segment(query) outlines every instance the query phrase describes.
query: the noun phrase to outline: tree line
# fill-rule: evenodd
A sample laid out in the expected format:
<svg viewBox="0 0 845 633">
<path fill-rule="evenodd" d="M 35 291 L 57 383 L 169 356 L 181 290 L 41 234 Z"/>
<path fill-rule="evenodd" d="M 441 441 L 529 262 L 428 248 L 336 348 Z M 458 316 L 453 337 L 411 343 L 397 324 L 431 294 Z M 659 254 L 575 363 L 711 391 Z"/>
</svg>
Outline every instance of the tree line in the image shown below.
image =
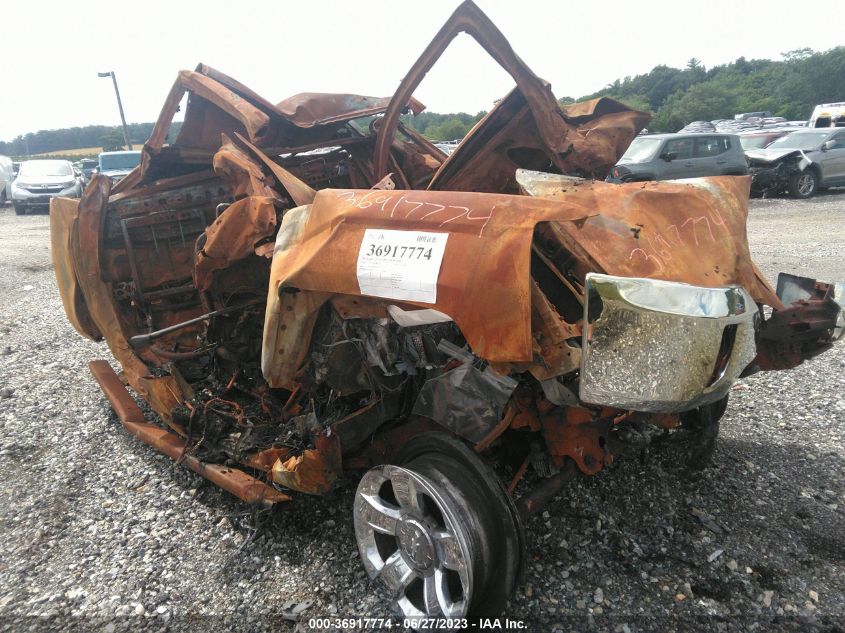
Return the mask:
<svg viewBox="0 0 845 633">
<path fill-rule="evenodd" d="M 0 141 L 0 155 L 23 157 L 51 152 L 84 148 L 100 148 L 104 151 L 121 150 L 124 144 L 123 129 L 119 126 L 89 125 L 89 126 L 37 131 L 37 132 L 20 135 L 11 141 L 5 142 Z M 130 139 L 133 145 L 142 145 L 149 137 L 155 124 L 150 122 L 147 123 L 132 123 L 127 125 Z M 181 126 L 181 122 L 173 122 L 169 135 L 172 139 L 177 135 Z"/>
<path fill-rule="evenodd" d="M 764 59 L 750 60 L 741 57 L 733 62 L 707 69 L 695 58 L 690 59 L 685 68 L 681 69 L 660 65 L 645 74 L 619 80 L 592 94 L 583 96 L 579 100 L 605 96 L 612 97 L 634 108 L 655 113 L 648 129 L 655 132 L 675 132 L 688 123 L 699 120 L 732 119 L 734 114 L 744 112 L 767 111 L 790 120 L 807 120 L 816 104 L 845 100 L 845 47 L 839 47 L 823 52 L 805 48 L 784 52 L 780 61 Z M 560 102 L 572 102 L 567 97 Z"/>
<path fill-rule="evenodd" d="M 114 145 L 123 146 L 123 135 L 122 128 L 118 126 L 91 125 L 89 126 L 40 131 L 20 135 L 9 142 L 0 142 L 0 154 L 12 156 L 25 156 L 70 149 L 93 147 L 105 147 L 112 150 Z M 143 143 L 149 136 L 153 128 L 154 123 L 134 123 L 127 126 L 132 142 Z"/>
<path fill-rule="evenodd" d="M 804 48 L 783 53 L 781 60 L 746 60 L 743 56 L 732 62 L 707 69 L 699 60 L 691 58 L 684 69 L 660 65 L 644 74 L 617 80 L 597 92 L 579 97 L 578 101 L 604 96 L 612 97 L 634 108 L 655 113 L 648 129 L 655 132 L 675 132 L 691 121 L 730 118 L 739 112 L 767 111 L 790 120 L 807 120 L 815 104 L 845 100 L 845 47 L 838 47 L 823 53 Z M 19 136 L 12 141 L 0 143 L 0 155 L 22 156 L 87 147 L 119 148 L 124 140 L 120 127 L 93 125 L 55 130 L 44 130 Z M 445 141 L 462 138 L 485 114 L 423 112 L 415 117 L 403 117 L 403 122 L 433 141 Z M 150 136 L 154 123 L 133 123 L 128 126 L 131 142 L 141 144 Z M 570 97 L 562 97 L 559 102 L 563 105 L 577 101 Z M 175 122 L 170 134 L 172 139 L 177 134 L 180 123 Z"/>
<path fill-rule="evenodd" d="M 90 125 L 90 126 L 38 131 L 19 136 L 9 142 L 0 142 L 0 155 L 18 157 L 83 148 L 101 148 L 105 151 L 121 149 L 124 143 L 122 128 L 118 126 Z M 402 116 L 403 123 L 424 135 L 431 140 L 444 141 L 462 138 L 487 112 L 480 112 L 474 115 L 461 112 L 444 114 L 428 112 L 423 112 L 416 116 Z M 142 145 L 152 133 L 154 122 L 128 124 L 129 135 L 133 144 Z M 174 122 L 169 133 L 169 138 L 175 138 L 181 126 L 181 122 Z M 361 125 L 361 130 L 366 129 L 366 125 Z"/>
<path fill-rule="evenodd" d="M 464 112 L 443 114 L 425 111 L 416 116 L 406 115 L 402 117 L 402 122 L 432 141 L 449 141 L 463 138 L 469 131 L 487 112 L 483 111 L 473 115 Z"/>
<path fill-rule="evenodd" d="M 676 132 L 690 122 L 699 120 L 732 119 L 735 114 L 743 112 L 770 111 L 789 120 L 807 120 L 816 104 L 845 100 L 845 46 L 822 52 L 815 52 L 808 47 L 782 53 L 781 60 L 739 58 L 733 62 L 708 69 L 697 58 L 691 58 L 683 69 L 659 64 L 648 73 L 616 80 L 599 91 L 576 98 L 568 96 L 558 99 L 561 106 L 604 96 L 614 98 L 635 109 L 653 112 L 653 117 L 648 127 L 652 132 Z M 441 114 L 424 112 L 420 116 L 408 118 L 407 123 L 430 139 L 444 141 L 462 137 L 486 112 L 481 112 L 473 116 L 465 113 Z"/>
</svg>

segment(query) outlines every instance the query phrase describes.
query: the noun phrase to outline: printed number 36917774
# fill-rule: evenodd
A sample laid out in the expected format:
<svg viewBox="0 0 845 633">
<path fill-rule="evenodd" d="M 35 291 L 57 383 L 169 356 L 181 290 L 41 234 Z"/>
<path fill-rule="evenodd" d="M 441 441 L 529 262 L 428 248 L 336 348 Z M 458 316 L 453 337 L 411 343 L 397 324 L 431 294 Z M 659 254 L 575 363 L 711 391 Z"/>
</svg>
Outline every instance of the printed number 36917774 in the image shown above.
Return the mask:
<svg viewBox="0 0 845 633">
<path fill-rule="evenodd" d="M 382 229 L 366 229 L 359 249 L 356 271 L 360 292 L 365 295 L 426 303 L 436 303 L 438 277 L 450 233 L 443 233 Z"/>
<path fill-rule="evenodd" d="M 367 256 L 385 257 L 386 258 L 415 260 L 424 259 L 430 260 L 432 257 L 432 247 L 427 248 L 419 246 L 403 246 L 386 244 L 378 245 L 371 243 L 369 246 L 369 252 L 366 252 Z"/>
</svg>

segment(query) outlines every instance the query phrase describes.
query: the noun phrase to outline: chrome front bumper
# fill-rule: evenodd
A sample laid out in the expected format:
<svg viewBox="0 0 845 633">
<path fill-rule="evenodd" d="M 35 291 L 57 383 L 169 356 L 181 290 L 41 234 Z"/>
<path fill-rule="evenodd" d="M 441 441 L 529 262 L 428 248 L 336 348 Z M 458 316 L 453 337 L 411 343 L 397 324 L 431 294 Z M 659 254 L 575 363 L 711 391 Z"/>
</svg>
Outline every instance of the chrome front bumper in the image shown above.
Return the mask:
<svg viewBox="0 0 845 633">
<path fill-rule="evenodd" d="M 731 385 L 756 356 L 755 325 L 758 309 L 753 299 L 742 287 L 706 288 L 659 280 L 619 277 L 592 273 L 587 275 L 579 398 L 584 402 L 646 412 L 680 412 L 719 400 L 725 396 Z"/>
</svg>

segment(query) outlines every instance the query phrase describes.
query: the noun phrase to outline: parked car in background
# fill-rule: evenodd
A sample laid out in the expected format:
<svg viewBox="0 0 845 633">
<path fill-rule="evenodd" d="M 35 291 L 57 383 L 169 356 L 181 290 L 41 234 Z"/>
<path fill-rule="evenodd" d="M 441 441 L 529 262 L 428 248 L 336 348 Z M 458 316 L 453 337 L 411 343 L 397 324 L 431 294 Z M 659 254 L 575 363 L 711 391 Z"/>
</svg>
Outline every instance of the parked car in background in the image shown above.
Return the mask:
<svg viewBox="0 0 845 633">
<path fill-rule="evenodd" d="M 58 196 L 70 198 L 80 198 L 83 190 L 83 185 L 81 173 L 75 170 L 69 160 L 29 160 L 22 163 L 17 178 L 12 182 L 11 197 L 16 215 L 22 215 L 31 210 L 48 211 L 51 199 Z"/>
<path fill-rule="evenodd" d="M 796 128 L 766 128 L 762 129 L 742 132 L 738 134 L 741 146 L 745 150 L 761 149 L 766 147 L 776 140 L 794 131 Z"/>
<path fill-rule="evenodd" d="M 0 205 L 5 205 L 11 196 L 11 185 L 14 178 L 13 162 L 7 156 L 0 156 Z"/>
<path fill-rule="evenodd" d="M 786 192 L 797 198 L 810 198 L 820 188 L 845 184 L 845 128 L 823 128 L 797 131 L 777 139 L 764 149 L 746 151 L 752 182 L 752 194 L 765 196 Z"/>
<path fill-rule="evenodd" d="M 461 141 L 459 138 L 455 140 L 435 142 L 434 145 L 443 152 L 447 155 L 451 154 Z"/>
<path fill-rule="evenodd" d="M 106 175 L 115 183 L 125 176 L 140 163 L 141 151 L 115 151 L 113 152 L 103 152 L 98 155 L 98 164 L 97 173 Z"/>
<path fill-rule="evenodd" d="M 747 165 L 738 136 L 730 134 L 660 134 L 638 137 L 634 140 L 608 176 L 608 182 L 623 182 L 676 179 L 711 176 L 747 174 Z"/>
<path fill-rule="evenodd" d="M 749 112 L 736 114 L 733 119 L 739 121 L 755 118 L 772 118 L 774 114 L 770 111 L 757 111 L 755 112 Z"/>
<path fill-rule="evenodd" d="M 87 158 L 83 158 L 74 165 L 82 174 L 83 180 L 86 185 L 89 183 L 94 173 L 97 173 L 97 171 L 99 164 L 98 160 Z"/>
</svg>

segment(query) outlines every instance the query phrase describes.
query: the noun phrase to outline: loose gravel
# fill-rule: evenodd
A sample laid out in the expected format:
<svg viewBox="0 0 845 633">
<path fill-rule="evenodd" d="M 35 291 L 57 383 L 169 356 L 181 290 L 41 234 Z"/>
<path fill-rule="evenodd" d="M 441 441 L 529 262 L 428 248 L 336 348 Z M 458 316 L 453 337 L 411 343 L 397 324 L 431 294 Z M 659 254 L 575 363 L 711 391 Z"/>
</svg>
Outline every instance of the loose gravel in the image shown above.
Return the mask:
<svg viewBox="0 0 845 633">
<path fill-rule="evenodd" d="M 322 498 L 299 497 L 287 506 L 259 513 L 125 434 L 87 370 L 88 360 L 109 356 L 105 346 L 82 339 L 66 321 L 51 270 L 47 216 L 16 217 L 9 207 L 0 209 L 0 617 L 0 631 L 309 630 L 308 618 L 389 616 L 388 597 L 365 577 L 352 536 L 351 506 L 355 487 L 350 485 Z M 844 344 L 791 371 L 753 375 L 733 387 L 713 467 L 693 477 L 686 471 L 676 446 L 655 447 L 646 459 L 624 458 L 595 477 L 579 479 L 527 525 L 528 557 L 525 574 L 505 614 L 535 631 L 803 630 L 842 631 L 845 618 L 845 348 Z M 829 193 L 807 201 L 777 199 L 752 202 L 748 234 L 756 262 L 771 280 L 780 269 L 827 280 L 845 279 L 845 193 Z"/>
</svg>

